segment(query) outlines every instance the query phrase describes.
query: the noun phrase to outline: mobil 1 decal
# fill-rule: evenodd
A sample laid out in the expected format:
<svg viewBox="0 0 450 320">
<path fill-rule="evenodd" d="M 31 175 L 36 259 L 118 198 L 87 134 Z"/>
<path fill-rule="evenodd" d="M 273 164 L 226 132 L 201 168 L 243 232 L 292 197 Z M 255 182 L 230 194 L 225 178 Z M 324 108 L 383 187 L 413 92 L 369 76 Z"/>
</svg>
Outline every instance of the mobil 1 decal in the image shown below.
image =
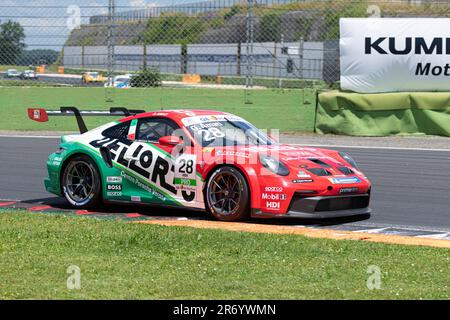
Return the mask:
<svg viewBox="0 0 450 320">
<path fill-rule="evenodd" d="M 180 155 L 181 159 L 172 159 L 171 156 L 149 143 L 136 141 L 134 142 L 122 139 L 105 138 L 98 140 L 94 140 L 88 143 L 96 149 L 106 146 L 110 149 L 113 161 L 134 173 L 139 179 L 122 172 L 123 177 L 163 201 L 168 201 L 167 196 L 186 206 L 196 206 L 196 198 L 197 190 L 195 187 L 197 185 L 195 159 L 187 156 Z M 185 186 L 192 185 L 193 187 L 176 187 L 174 181 L 178 182 L 178 186 Z M 163 194 L 157 191 L 156 188 L 152 188 L 147 185 L 156 186 Z M 141 179 L 148 183 L 149 184 L 142 183 Z"/>
</svg>

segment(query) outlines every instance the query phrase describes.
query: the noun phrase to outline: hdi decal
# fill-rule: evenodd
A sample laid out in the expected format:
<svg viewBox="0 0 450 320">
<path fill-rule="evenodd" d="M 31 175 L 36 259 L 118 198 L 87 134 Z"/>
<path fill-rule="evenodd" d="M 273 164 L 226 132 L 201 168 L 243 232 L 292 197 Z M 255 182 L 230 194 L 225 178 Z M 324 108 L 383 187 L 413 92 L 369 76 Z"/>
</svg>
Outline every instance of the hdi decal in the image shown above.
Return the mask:
<svg viewBox="0 0 450 320">
<path fill-rule="evenodd" d="M 174 164 L 164 157 L 163 153 L 158 152 L 144 143 L 135 142 L 110 138 L 105 138 L 92 141 L 88 144 L 97 149 L 107 145 L 110 150 L 114 161 L 123 166 L 164 190 L 175 197 L 180 191 L 181 195 L 186 202 L 192 202 L 195 198 L 196 192 L 192 190 L 177 190 L 171 183 L 173 180 L 175 172 Z"/>
</svg>

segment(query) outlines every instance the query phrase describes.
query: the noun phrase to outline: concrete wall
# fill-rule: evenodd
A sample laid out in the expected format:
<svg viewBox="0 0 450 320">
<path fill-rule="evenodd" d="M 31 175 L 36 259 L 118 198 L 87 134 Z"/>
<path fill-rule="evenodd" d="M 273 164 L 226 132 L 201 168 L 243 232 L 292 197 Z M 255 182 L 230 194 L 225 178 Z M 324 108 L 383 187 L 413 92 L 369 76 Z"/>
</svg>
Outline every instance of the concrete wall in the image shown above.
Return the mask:
<svg viewBox="0 0 450 320">
<path fill-rule="evenodd" d="M 143 46 L 115 46 L 114 51 L 114 69 L 118 71 L 134 71 L 141 70 L 146 62 L 147 67 L 156 67 L 163 73 L 196 73 L 213 76 L 217 75 L 232 76 L 246 75 L 247 71 L 247 48 L 245 44 L 229 43 L 227 44 L 190 44 L 186 46 L 187 55 L 183 57 L 181 45 L 148 45 L 145 50 Z M 253 75 L 261 77 L 289 78 L 298 79 L 324 79 L 324 42 L 296 42 L 282 43 L 268 42 L 266 43 L 254 43 L 252 57 L 253 65 Z M 81 68 L 106 69 L 108 64 L 108 52 L 106 46 L 86 46 L 84 47 L 65 47 L 63 60 L 65 68 Z M 328 53 L 329 59 L 335 59 L 336 55 Z"/>
</svg>

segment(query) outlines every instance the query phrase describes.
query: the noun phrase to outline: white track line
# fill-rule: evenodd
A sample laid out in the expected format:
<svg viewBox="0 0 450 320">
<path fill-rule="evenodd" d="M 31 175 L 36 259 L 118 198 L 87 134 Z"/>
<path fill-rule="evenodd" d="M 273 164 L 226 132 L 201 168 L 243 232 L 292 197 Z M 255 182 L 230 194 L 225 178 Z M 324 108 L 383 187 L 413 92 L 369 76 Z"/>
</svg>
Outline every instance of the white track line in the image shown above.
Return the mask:
<svg viewBox="0 0 450 320">
<path fill-rule="evenodd" d="M 30 138 L 47 139 L 58 139 L 62 137 L 60 136 L 47 136 L 41 135 L 43 136 L 37 135 L 0 135 L 0 138 Z"/>
<path fill-rule="evenodd" d="M 332 147 L 340 148 L 344 148 L 367 149 L 375 149 L 398 150 L 422 151 L 425 151 L 448 152 L 450 152 L 450 149 L 426 148 L 419 148 L 397 147 L 361 146 L 337 145 L 315 144 L 310 144 L 308 146 L 317 147 L 334 148 Z M 60 139 L 62 136 L 55 136 L 33 135 L 0 135 L 0 138 L 28 138 L 49 139 Z M 307 146 L 306 144 L 290 144 L 290 145 L 303 147 Z M 70 133 L 66 134 L 70 136 Z"/>
<path fill-rule="evenodd" d="M 358 230 L 354 230 L 354 232 L 363 233 L 382 233 L 382 231 L 384 231 L 390 228 L 385 227 L 383 228 L 370 229 Z"/>
<path fill-rule="evenodd" d="M 414 237 L 421 238 L 427 238 L 440 239 L 444 239 L 450 236 L 450 234 L 448 233 L 443 233 L 439 234 L 425 235 L 419 235 Z"/>
</svg>

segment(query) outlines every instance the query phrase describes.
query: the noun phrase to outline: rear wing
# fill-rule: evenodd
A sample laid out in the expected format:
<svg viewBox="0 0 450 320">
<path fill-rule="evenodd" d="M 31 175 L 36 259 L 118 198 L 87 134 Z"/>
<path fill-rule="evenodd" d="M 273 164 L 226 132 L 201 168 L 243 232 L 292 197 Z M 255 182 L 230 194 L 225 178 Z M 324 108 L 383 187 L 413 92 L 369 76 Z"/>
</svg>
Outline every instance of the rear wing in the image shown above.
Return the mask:
<svg viewBox="0 0 450 320">
<path fill-rule="evenodd" d="M 109 111 L 93 110 L 80 110 L 75 107 L 60 107 L 60 110 L 48 110 L 41 108 L 28 108 L 28 115 L 30 119 L 39 122 L 47 122 L 49 116 L 75 116 L 81 134 L 87 132 L 88 130 L 84 121 L 83 116 L 124 116 L 126 117 L 146 112 L 143 110 L 130 110 L 126 108 L 120 107 L 112 107 Z"/>
</svg>

